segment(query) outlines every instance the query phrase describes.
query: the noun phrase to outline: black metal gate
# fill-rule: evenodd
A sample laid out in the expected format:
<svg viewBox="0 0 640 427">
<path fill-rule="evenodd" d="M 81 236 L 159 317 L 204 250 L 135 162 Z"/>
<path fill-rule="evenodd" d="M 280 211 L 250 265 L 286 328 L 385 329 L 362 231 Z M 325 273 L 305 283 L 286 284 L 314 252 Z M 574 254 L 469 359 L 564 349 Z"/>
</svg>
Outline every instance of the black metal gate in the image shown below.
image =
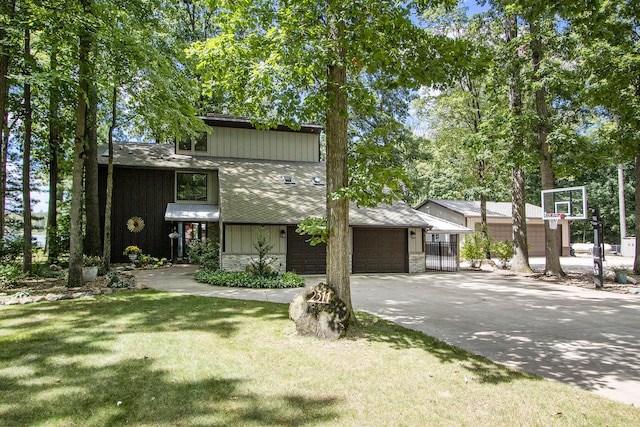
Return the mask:
<svg viewBox="0 0 640 427">
<path fill-rule="evenodd" d="M 425 251 L 426 255 L 425 264 L 426 270 L 439 271 L 458 271 L 457 242 L 427 242 Z"/>
</svg>

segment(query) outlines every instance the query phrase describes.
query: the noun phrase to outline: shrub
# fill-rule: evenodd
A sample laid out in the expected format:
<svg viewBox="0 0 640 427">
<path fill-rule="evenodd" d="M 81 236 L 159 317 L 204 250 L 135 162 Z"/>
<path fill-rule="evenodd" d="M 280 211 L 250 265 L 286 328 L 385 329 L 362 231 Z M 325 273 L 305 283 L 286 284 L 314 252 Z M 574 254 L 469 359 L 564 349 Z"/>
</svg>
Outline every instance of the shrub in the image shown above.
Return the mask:
<svg viewBox="0 0 640 427">
<path fill-rule="evenodd" d="M 305 283 L 303 278 L 292 272 L 277 275 L 270 277 L 265 277 L 249 274 L 245 272 L 231 272 L 219 270 L 215 271 L 200 270 L 196 274 L 196 280 L 202 283 L 206 283 L 216 286 L 267 289 L 290 288 L 303 287 Z"/>
<path fill-rule="evenodd" d="M 15 262 L 9 263 L 0 263 L 0 288 L 9 288 L 14 287 L 17 283 L 18 279 L 23 277 L 22 269 L 20 264 Z"/>
<path fill-rule="evenodd" d="M 133 288 L 135 285 L 135 279 L 128 279 L 124 278 L 114 269 L 110 269 L 105 276 L 109 281 L 108 288 Z"/>
<path fill-rule="evenodd" d="M 485 255 L 484 249 L 485 247 L 485 241 L 484 237 L 481 232 L 476 232 L 466 236 L 464 245 L 461 250 L 461 256 L 465 259 L 470 262 L 472 267 L 477 267 L 482 259 L 484 259 Z"/>
<path fill-rule="evenodd" d="M 198 241 L 191 244 L 188 251 L 188 257 L 190 262 L 199 266 L 204 270 L 215 271 L 219 269 L 219 248 L 217 243 L 209 241 L 201 242 L 203 241 Z"/>
<path fill-rule="evenodd" d="M 504 241 L 496 242 L 492 245 L 491 250 L 504 266 L 506 266 L 507 262 L 514 256 L 513 243 L 510 241 L 506 240 Z"/>
</svg>

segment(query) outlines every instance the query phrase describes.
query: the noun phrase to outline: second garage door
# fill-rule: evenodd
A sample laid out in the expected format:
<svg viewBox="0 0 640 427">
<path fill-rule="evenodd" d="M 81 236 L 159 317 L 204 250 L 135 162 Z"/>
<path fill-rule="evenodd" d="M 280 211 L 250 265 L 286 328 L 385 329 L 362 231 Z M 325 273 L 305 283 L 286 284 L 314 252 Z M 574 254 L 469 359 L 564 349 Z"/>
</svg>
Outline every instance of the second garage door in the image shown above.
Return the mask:
<svg viewBox="0 0 640 427">
<path fill-rule="evenodd" d="M 527 238 L 529 246 L 529 256 L 545 256 L 545 233 L 543 224 L 529 224 L 527 227 Z M 490 237 L 496 241 L 512 241 L 512 228 L 511 224 L 489 224 L 489 231 Z M 562 233 L 562 227 L 560 224 L 558 228 L 559 246 Z"/>
<path fill-rule="evenodd" d="M 400 228 L 353 228 L 353 258 L 352 269 L 353 273 L 399 273 L 408 272 L 408 245 L 407 230 Z"/>
</svg>

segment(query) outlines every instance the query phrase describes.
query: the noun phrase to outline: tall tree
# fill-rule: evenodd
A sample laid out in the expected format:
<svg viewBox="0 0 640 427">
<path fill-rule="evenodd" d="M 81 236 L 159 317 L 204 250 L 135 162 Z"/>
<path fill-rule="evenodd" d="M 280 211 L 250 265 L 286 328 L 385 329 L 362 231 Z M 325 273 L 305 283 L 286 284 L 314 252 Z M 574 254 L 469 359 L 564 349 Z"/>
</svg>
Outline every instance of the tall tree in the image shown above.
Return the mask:
<svg viewBox="0 0 640 427">
<path fill-rule="evenodd" d="M 634 160 L 636 165 L 636 180 L 640 175 L 640 11 L 637 3 L 619 0 L 601 0 L 590 3 L 590 7 L 577 9 L 570 17 L 569 21 L 580 41 L 579 54 L 581 75 L 586 82 L 585 91 L 591 106 L 603 108 L 608 113 L 613 131 L 607 132 L 607 137 L 617 144 L 617 156 L 623 161 Z M 636 251 L 633 270 L 640 275 L 640 196 L 640 192 L 636 185 L 635 198 L 635 220 Z M 607 126 L 601 127 L 607 131 Z"/>
<path fill-rule="evenodd" d="M 365 111 L 375 97 L 364 82 L 366 76 L 374 76 L 391 87 L 433 83 L 444 79 L 443 62 L 463 59 L 451 51 L 442 56 L 442 46 L 452 43 L 447 37 L 430 35 L 415 25 L 411 15 L 411 4 L 374 1 L 366 3 L 329 1 L 322 3 L 306 0 L 285 3 L 265 0 L 256 2 L 222 2 L 218 11 L 219 35 L 204 42 L 194 44 L 192 53 L 200 58 L 199 69 L 206 75 L 205 86 L 211 93 L 224 93 L 231 112 L 250 117 L 257 125 L 270 126 L 280 123 L 294 127 L 305 121 L 321 122 L 325 124 L 327 139 L 327 214 L 329 231 L 327 258 L 327 280 L 352 313 L 348 261 L 349 246 L 347 149 L 349 121 L 356 113 Z M 366 203 L 371 204 L 374 198 L 370 198 Z"/>
<path fill-rule="evenodd" d="M 0 240 L 4 239 L 5 223 L 6 174 L 8 147 L 9 136 L 8 121 L 8 103 L 9 85 L 8 76 L 11 57 L 12 47 L 7 29 L 12 25 L 12 21 L 15 13 L 15 0 L 5 1 L 0 3 Z"/>
<path fill-rule="evenodd" d="M 506 68 L 509 94 L 509 108 L 512 126 L 510 146 L 510 150 L 515 160 L 511 169 L 512 226 L 512 234 L 514 254 L 512 260 L 512 270 L 522 272 L 531 272 L 529 260 L 526 224 L 525 174 L 522 157 L 522 153 L 526 152 L 525 141 L 522 128 L 523 107 L 522 94 L 522 62 L 520 52 L 521 41 L 518 36 L 518 16 L 512 13 L 504 16 L 505 45 L 510 54 L 507 58 L 508 64 Z"/>
<path fill-rule="evenodd" d="M 31 189 L 31 153 L 32 131 L 32 116 L 33 118 L 30 76 L 32 63 L 31 52 L 31 34 L 29 20 L 28 18 L 24 32 L 24 89 L 23 93 L 24 103 L 24 129 L 22 173 L 23 224 L 23 235 L 24 239 L 22 271 L 26 273 L 30 274 L 32 270 L 32 247 L 31 243 L 32 233 Z M 28 17 L 28 11 L 25 13 Z"/>
<path fill-rule="evenodd" d="M 542 65 L 544 53 L 542 27 L 545 23 L 542 16 L 529 16 L 528 21 L 531 40 L 530 44 L 533 75 L 535 111 L 537 115 L 535 128 L 537 136 L 540 161 L 540 167 L 542 190 L 555 189 L 555 180 L 553 168 L 552 152 L 549 139 L 551 121 L 549 109 L 547 89 L 544 83 L 546 77 Z M 558 243 L 558 229 L 551 229 L 548 220 L 545 224 L 545 270 L 547 274 L 561 277 L 565 275 L 559 260 L 560 250 Z"/>
<path fill-rule="evenodd" d="M 93 47 L 95 30 L 94 22 L 93 0 L 81 0 L 82 11 L 84 19 L 78 35 L 79 43 L 78 65 L 79 63 L 76 116 L 76 127 L 73 154 L 72 189 L 70 227 L 70 242 L 69 265 L 67 287 L 76 286 L 82 284 L 83 248 L 82 205 L 84 190 L 83 175 L 86 156 L 86 129 L 87 101 L 89 93 L 89 79 L 91 78 L 93 65 L 90 56 Z"/>
<path fill-rule="evenodd" d="M 112 104 L 111 123 L 108 134 L 108 162 L 106 188 L 105 203 L 105 211 L 104 234 L 103 244 L 102 265 L 104 271 L 109 271 L 110 267 L 111 253 L 111 236 L 112 232 L 111 228 L 113 184 L 113 137 L 117 122 L 117 99 L 118 87 L 114 84 L 112 95 Z"/>
</svg>

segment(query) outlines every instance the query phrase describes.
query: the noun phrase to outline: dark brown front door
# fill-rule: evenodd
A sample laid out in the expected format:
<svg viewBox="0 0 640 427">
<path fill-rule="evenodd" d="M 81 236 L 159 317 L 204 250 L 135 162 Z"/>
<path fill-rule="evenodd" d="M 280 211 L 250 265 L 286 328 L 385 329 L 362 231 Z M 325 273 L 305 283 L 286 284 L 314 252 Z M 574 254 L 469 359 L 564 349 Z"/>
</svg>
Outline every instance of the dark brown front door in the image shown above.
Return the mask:
<svg viewBox="0 0 640 427">
<path fill-rule="evenodd" d="M 407 229 L 399 228 L 353 228 L 353 260 L 352 269 L 353 273 L 397 273 L 408 272 L 408 244 Z"/>
<path fill-rule="evenodd" d="M 296 226 L 290 226 L 287 231 L 287 271 L 293 271 L 299 274 L 326 274 L 326 244 L 320 244 L 312 247 L 307 241 L 310 236 L 302 236 L 295 232 Z"/>
</svg>

